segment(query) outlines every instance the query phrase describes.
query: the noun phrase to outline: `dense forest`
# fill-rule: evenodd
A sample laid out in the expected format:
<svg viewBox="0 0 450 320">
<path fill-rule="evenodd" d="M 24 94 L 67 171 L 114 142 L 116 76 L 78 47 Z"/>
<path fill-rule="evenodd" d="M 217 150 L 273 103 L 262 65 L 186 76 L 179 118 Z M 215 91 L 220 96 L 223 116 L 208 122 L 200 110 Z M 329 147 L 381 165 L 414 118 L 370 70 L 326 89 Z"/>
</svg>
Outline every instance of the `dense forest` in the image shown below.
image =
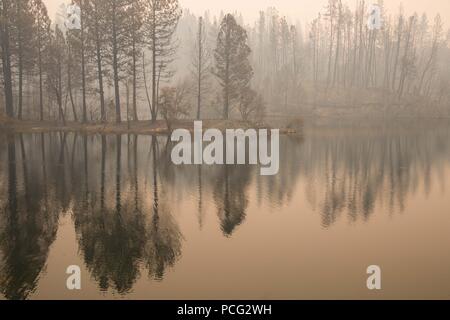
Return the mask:
<svg viewBox="0 0 450 320">
<path fill-rule="evenodd" d="M 311 22 L 293 21 L 273 7 L 260 12 L 260 18 L 252 25 L 247 24 L 239 13 L 225 14 L 215 17 L 207 12 L 199 17 L 181 8 L 177 0 L 73 0 L 80 9 L 79 28 L 68 27 L 67 9 L 63 6 L 53 22 L 42 0 L 0 0 L 1 80 L 2 85 L 0 107 L 2 116 L 19 120 L 91 122 L 113 122 L 166 119 L 226 119 L 260 120 L 267 115 L 297 114 L 301 115 L 320 114 L 374 113 L 391 116 L 402 114 L 445 116 L 450 113 L 450 34 L 440 16 L 429 17 L 425 14 L 406 15 L 402 7 L 395 14 L 385 11 L 382 0 L 377 1 L 383 15 L 381 28 L 369 28 L 367 22 L 371 14 L 369 4 L 362 0 L 353 7 L 343 0 L 329 0 L 327 6 Z"/>
</svg>

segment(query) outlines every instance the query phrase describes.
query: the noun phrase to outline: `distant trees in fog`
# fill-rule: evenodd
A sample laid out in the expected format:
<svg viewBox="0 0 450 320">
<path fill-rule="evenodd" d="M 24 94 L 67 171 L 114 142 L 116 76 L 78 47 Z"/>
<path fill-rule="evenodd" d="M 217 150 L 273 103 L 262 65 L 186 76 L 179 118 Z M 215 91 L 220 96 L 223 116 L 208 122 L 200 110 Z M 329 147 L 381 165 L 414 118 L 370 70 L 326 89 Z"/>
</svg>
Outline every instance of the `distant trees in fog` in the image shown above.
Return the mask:
<svg viewBox="0 0 450 320">
<path fill-rule="evenodd" d="M 304 32 L 300 31 L 301 24 L 297 23 L 289 28 L 285 17 L 280 16 L 277 10 L 273 8 L 261 13 L 259 20 L 250 32 L 252 46 L 258 49 L 258 54 L 252 58 L 259 89 L 270 103 L 290 109 L 305 107 L 369 104 L 378 106 L 399 104 L 412 106 L 416 103 L 437 106 L 448 106 L 450 99 L 448 94 L 450 71 L 448 64 L 450 56 L 448 45 L 449 37 L 445 34 L 441 18 L 438 14 L 431 22 L 426 14 L 420 15 L 416 13 L 409 17 L 405 15 L 402 6 L 396 15 L 389 14 L 385 9 L 382 1 L 378 1 L 382 16 L 381 29 L 368 28 L 369 2 L 360 0 L 353 10 L 343 0 L 329 0 L 323 11 L 309 24 Z"/>
</svg>

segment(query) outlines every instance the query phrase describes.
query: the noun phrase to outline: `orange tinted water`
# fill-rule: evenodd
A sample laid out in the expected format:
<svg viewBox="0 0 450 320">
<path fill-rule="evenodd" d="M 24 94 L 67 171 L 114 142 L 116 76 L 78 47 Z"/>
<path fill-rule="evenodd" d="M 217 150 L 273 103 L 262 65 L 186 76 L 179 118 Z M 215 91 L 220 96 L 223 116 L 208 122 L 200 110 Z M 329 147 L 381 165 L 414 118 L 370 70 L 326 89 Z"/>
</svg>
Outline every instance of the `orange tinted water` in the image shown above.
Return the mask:
<svg viewBox="0 0 450 320">
<path fill-rule="evenodd" d="M 303 137 L 281 137 L 280 173 L 273 177 L 261 177 L 256 166 L 172 166 L 170 159 L 170 144 L 162 137 L 135 136 L 109 137 L 60 134 L 1 136 L 0 194 L 0 291 L 2 298 L 15 299 L 270 299 L 335 299 L 450 298 L 450 141 L 450 126 L 444 124 L 425 126 L 384 126 L 373 128 L 307 128 Z M 382 270 L 382 291 L 369 291 L 366 286 L 366 267 L 378 264 Z M 65 270 L 70 264 L 81 267 L 82 291 L 67 291 Z"/>
</svg>

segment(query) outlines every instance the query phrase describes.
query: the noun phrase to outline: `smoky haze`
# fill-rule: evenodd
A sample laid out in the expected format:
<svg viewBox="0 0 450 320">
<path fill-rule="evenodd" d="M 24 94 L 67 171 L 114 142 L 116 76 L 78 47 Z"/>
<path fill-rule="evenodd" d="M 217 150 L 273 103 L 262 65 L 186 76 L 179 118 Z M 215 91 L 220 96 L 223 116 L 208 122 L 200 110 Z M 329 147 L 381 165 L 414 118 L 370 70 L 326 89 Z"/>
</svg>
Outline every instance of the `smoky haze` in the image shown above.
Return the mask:
<svg viewBox="0 0 450 320">
<path fill-rule="evenodd" d="M 449 299 L 449 294 L 450 236 L 450 0 L 405 0 L 401 11 L 399 0 L 0 0 L 0 299 L 202 299 L 252 299 L 264 296 L 273 299 Z M 366 262 L 389 266 L 389 287 L 376 294 L 365 289 Z M 67 290 L 66 286 L 66 265 L 79 264 L 84 290 Z M 272 163 L 277 176 L 264 178 L 259 175 Z M 70 1 L 78 5 L 61 10 Z M 331 264 L 340 273 L 330 274 Z"/>
<path fill-rule="evenodd" d="M 37 21 L 51 21 L 54 30 L 45 35 L 48 39 L 38 51 L 33 43 L 33 32 L 25 33 L 29 39 L 10 37 L 18 49 L 11 52 L 13 65 L 5 74 L 8 85 L 5 91 L 7 114 L 14 116 L 13 96 L 16 91 L 17 117 L 30 119 L 43 118 L 88 122 L 156 121 L 164 119 L 170 132 L 170 120 L 191 119 L 211 119 L 257 121 L 288 115 L 329 117 L 333 116 L 384 117 L 409 116 L 446 117 L 450 115 L 450 34 L 449 26 L 450 2 L 446 0 L 423 1 L 375 0 L 380 10 L 374 9 L 372 1 L 362 0 L 241 1 L 171 0 L 141 0 L 115 2 L 110 0 L 89 1 L 72 0 L 83 8 L 85 24 L 73 29 L 62 23 L 66 14 L 60 11 L 69 0 L 44 1 L 49 7 L 49 17 Z M 16 27 L 31 31 L 52 30 L 43 25 L 40 29 L 24 22 Z M 33 86 L 24 86 L 24 76 L 40 73 Z M 39 102 L 32 101 L 30 92 L 39 87 Z M 163 7 L 171 12 L 167 16 L 163 11 Z M 152 13 L 155 7 L 162 13 Z"/>
<path fill-rule="evenodd" d="M 221 11 L 225 12 L 240 12 L 246 21 L 253 22 L 257 20 L 260 10 L 264 10 L 269 7 L 276 7 L 282 14 L 294 19 L 299 19 L 305 22 L 310 22 L 326 6 L 327 0 L 249 0 L 245 1 L 239 0 L 230 0 L 226 1 L 218 0 L 180 0 L 181 6 L 198 15 L 202 14 L 206 11 L 210 11 L 212 14 L 219 15 Z M 422 0 L 385 0 L 384 3 L 389 12 L 396 12 L 402 3 L 406 13 L 411 15 L 414 11 L 421 12 L 425 12 L 429 15 L 434 17 L 438 12 L 446 23 L 450 20 L 450 1 L 446 0 L 432 0 L 428 1 Z M 60 4 L 69 1 L 57 0 L 44 0 L 49 9 L 51 19 L 53 19 Z M 347 1 L 351 7 L 355 6 L 356 0 Z"/>
</svg>

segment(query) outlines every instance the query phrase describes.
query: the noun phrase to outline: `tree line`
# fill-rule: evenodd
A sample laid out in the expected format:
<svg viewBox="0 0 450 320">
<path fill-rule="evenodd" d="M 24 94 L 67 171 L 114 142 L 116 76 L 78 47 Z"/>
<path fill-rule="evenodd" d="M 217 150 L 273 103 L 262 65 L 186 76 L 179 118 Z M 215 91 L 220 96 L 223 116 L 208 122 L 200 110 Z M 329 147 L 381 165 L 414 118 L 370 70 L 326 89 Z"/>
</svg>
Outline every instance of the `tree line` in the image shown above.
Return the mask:
<svg viewBox="0 0 450 320">
<path fill-rule="evenodd" d="M 255 69 L 256 87 L 262 92 L 271 105 L 275 104 L 282 110 L 297 108 L 303 104 L 317 105 L 356 104 L 372 103 L 376 105 L 394 104 L 412 105 L 416 103 L 430 106 L 449 106 L 450 71 L 449 67 L 450 57 L 449 45 L 450 32 L 445 30 L 440 14 L 431 19 L 425 14 L 414 13 L 408 17 L 402 5 L 396 14 L 388 13 L 382 0 L 377 1 L 381 14 L 381 28 L 370 28 L 367 23 L 372 14 L 370 1 L 358 0 L 353 9 L 344 0 L 328 0 L 326 7 L 321 11 L 303 31 L 303 24 L 298 22 L 294 23 L 273 8 L 260 12 L 260 18 L 249 31 L 252 48 L 258 48 L 251 61 Z"/>
<path fill-rule="evenodd" d="M 191 46 L 196 48 L 189 65 L 191 72 L 188 83 L 178 83 L 173 79 L 176 72 L 174 65 L 179 45 L 176 34 L 182 11 L 177 0 L 75 0 L 71 3 L 80 7 L 79 26 L 75 28 L 66 26 L 67 14 L 65 8 L 61 8 L 59 15 L 53 23 L 42 0 L 1 0 L 0 12 L 1 20 L 1 53 L 4 111 L 9 118 L 40 120 L 58 120 L 65 124 L 68 120 L 85 123 L 91 121 L 114 121 L 119 123 L 125 119 L 137 121 L 142 114 L 154 122 L 160 117 L 169 121 L 186 114 L 191 107 L 194 96 L 196 101 L 196 118 L 201 118 L 202 100 L 210 75 L 218 80 L 223 104 L 223 118 L 228 120 L 231 103 L 254 105 L 258 95 L 249 87 L 253 73 L 249 58 L 251 52 L 246 31 L 231 14 L 224 16 L 216 35 L 216 47 L 209 46 L 205 40 L 206 32 L 202 16 L 196 21 L 197 35 Z M 148 105 L 146 114 L 141 106 Z"/>
<path fill-rule="evenodd" d="M 450 53 L 449 46 L 450 32 L 446 31 L 440 14 L 431 19 L 425 14 L 407 15 L 401 6 L 396 14 L 387 12 L 382 0 L 377 1 L 383 15 L 381 29 L 372 29 L 366 24 L 371 13 L 368 1 L 358 0 L 354 9 L 342 0 L 329 0 L 325 8 L 308 25 L 292 20 L 271 7 L 261 13 L 254 25 L 246 24 L 238 12 L 213 17 L 207 12 L 200 17 L 181 9 L 177 0 L 73 0 L 81 8 L 80 29 L 68 29 L 64 26 L 65 10 L 52 23 L 42 0 L 1 0 L 1 49 L 2 110 L 9 118 L 86 122 L 91 121 L 112 122 L 165 119 L 170 127 L 171 120 L 181 118 L 241 118 L 245 120 L 260 120 L 267 112 L 286 114 L 309 111 L 319 107 L 366 106 L 383 111 L 386 106 L 426 107 L 428 112 L 448 107 L 450 103 Z"/>
</svg>

